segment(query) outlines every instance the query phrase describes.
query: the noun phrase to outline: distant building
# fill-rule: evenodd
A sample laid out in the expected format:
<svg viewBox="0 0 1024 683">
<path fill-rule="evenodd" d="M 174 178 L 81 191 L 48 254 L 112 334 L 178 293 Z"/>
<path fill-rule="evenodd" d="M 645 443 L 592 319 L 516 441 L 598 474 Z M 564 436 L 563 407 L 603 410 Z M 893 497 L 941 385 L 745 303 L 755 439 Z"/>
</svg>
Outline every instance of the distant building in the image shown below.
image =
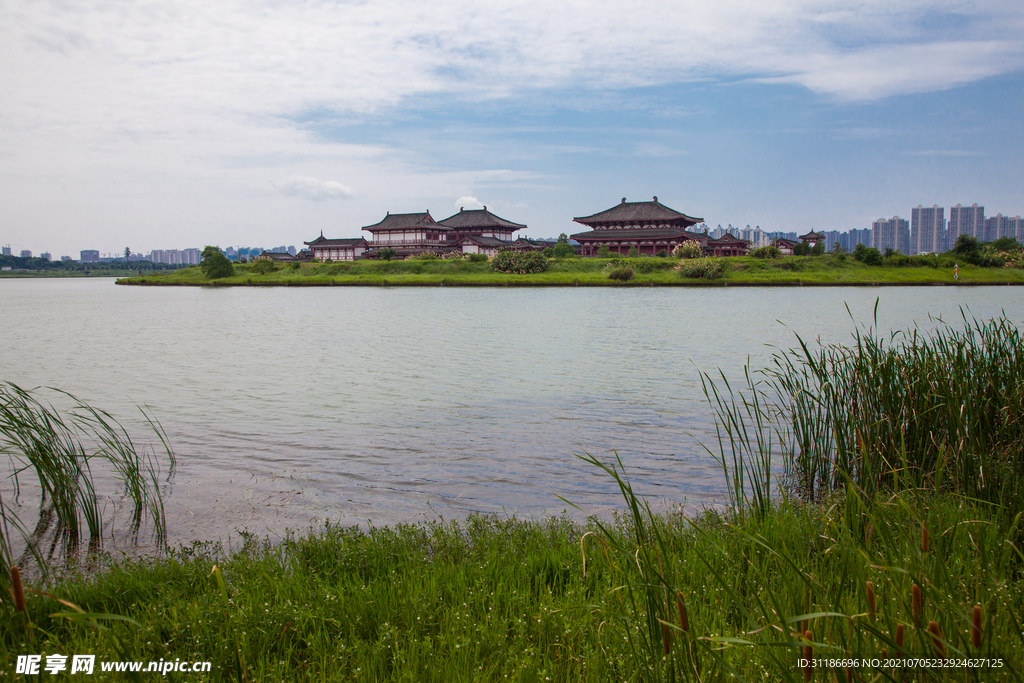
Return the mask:
<svg viewBox="0 0 1024 683">
<path fill-rule="evenodd" d="M 986 242 L 1005 237 L 1014 238 L 1019 242 L 1024 243 L 1024 232 L 1022 232 L 1022 220 L 1020 216 L 1012 217 L 1004 216 L 998 214 L 985 220 L 985 228 Z"/>
<path fill-rule="evenodd" d="M 807 233 L 798 237 L 800 241 L 806 244 L 810 247 L 815 247 L 818 243 L 823 241 L 825 237 L 823 233 L 817 232 L 812 230 Z"/>
<path fill-rule="evenodd" d="M 440 221 L 439 224 L 451 229 L 448 238 L 449 242 L 458 242 L 465 237 L 488 238 L 500 241 L 506 245 L 513 241 L 513 233 L 527 228 L 526 224 L 518 224 L 497 216 L 490 212 L 485 205 L 482 209 L 474 209 L 467 211 L 461 208 L 458 213 Z"/>
<path fill-rule="evenodd" d="M 904 254 L 910 253 L 910 230 L 909 221 L 894 215 L 891 219 L 887 220 L 883 218 L 879 219 L 872 224 L 872 242 L 871 246 L 884 253 L 888 248 Z"/>
<path fill-rule="evenodd" d="M 964 207 L 959 204 L 951 208 L 947 236 L 947 243 L 946 248 L 951 250 L 960 234 L 967 234 L 980 240 L 988 241 L 985 236 L 985 224 L 984 207 L 974 204 L 970 207 Z"/>
<path fill-rule="evenodd" d="M 655 196 L 651 202 L 627 202 L 624 197 L 620 204 L 599 213 L 572 219 L 592 229 L 587 232 L 570 235 L 582 245 L 582 256 L 595 256 L 600 245 L 606 245 L 610 251 L 625 255 L 634 246 L 640 254 L 653 255 L 662 250 L 670 253 L 677 246 L 688 241 L 696 241 L 706 248 L 709 242 L 708 234 L 690 232 L 686 229 L 702 222 L 703 218 L 694 218 L 661 204 Z M 720 249 L 724 250 L 729 248 L 722 242 Z M 734 241 L 738 239 L 730 234 L 729 238 Z"/>
<path fill-rule="evenodd" d="M 71 262 L 72 260 L 71 256 L 64 255 L 60 257 L 61 262 Z"/>
<path fill-rule="evenodd" d="M 83 263 L 99 263 L 99 250 L 82 250 L 80 253 L 80 261 Z"/>
<path fill-rule="evenodd" d="M 33 254 L 31 250 L 21 250 L 20 255 L 21 258 L 32 258 Z"/>
<path fill-rule="evenodd" d="M 944 215 L 944 208 L 934 205 L 930 208 L 926 208 L 920 205 L 912 210 L 911 227 L 912 253 L 940 253 L 947 250 L 947 232 Z"/>
<path fill-rule="evenodd" d="M 47 261 L 52 261 L 52 255 L 48 252 L 44 252 L 39 256 L 42 258 L 46 260 Z"/>
<path fill-rule="evenodd" d="M 738 256 L 746 256 L 749 252 L 750 242 L 734 236 L 728 232 L 721 237 L 709 239 L 703 247 L 706 255 L 715 257 Z"/>
<path fill-rule="evenodd" d="M 2 255 L 12 255 L 11 247 L 8 245 L 4 245 L 0 250 L 2 250 Z"/>
<path fill-rule="evenodd" d="M 426 252 L 441 253 L 449 250 L 450 243 L 449 236 L 454 237 L 454 231 L 450 228 L 440 224 L 431 217 L 429 211 L 419 213 L 395 214 L 387 213 L 384 219 L 375 224 L 365 226 L 361 229 L 368 232 L 372 235 L 368 241 L 371 249 L 392 248 L 398 258 L 406 258 L 412 255 Z"/>
<path fill-rule="evenodd" d="M 356 238 L 326 239 L 321 232 L 320 236 L 311 242 L 305 242 L 312 254 L 312 258 L 316 258 L 324 261 L 328 260 L 335 261 L 351 261 L 359 259 L 369 248 L 369 243 L 362 237 Z"/>
</svg>

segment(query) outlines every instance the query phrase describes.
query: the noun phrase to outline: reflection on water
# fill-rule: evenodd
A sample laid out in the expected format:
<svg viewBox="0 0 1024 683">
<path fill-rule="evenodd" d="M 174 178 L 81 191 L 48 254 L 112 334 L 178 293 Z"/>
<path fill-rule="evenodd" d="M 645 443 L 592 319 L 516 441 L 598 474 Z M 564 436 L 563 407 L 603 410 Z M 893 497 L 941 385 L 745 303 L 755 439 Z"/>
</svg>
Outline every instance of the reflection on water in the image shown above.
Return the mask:
<svg viewBox="0 0 1024 683">
<path fill-rule="evenodd" d="M 703 505 L 722 501 L 719 468 L 699 444 L 714 440 L 712 418 L 701 389 L 699 371 L 717 369 L 737 378 L 746 359 L 763 364 L 774 347 L 791 348 L 797 334 L 830 342 L 845 341 L 854 328 L 843 302 L 860 321 L 869 322 L 878 296 L 880 329 L 930 326 L 929 313 L 959 321 L 961 304 L 982 318 L 1004 311 L 1018 323 L 1024 316 L 1018 288 L 597 289 L 319 288 L 142 288 L 114 286 L 110 280 L 7 280 L 0 281 L 0 304 L 8 322 L 0 352 L 4 379 L 24 386 L 49 385 L 70 391 L 129 423 L 141 404 L 159 418 L 178 454 L 177 473 L 164 487 L 170 543 L 226 537 L 237 527 L 278 534 L 322 518 L 377 525 L 463 515 L 472 510 L 537 517 L 567 509 L 559 495 L 590 513 L 605 514 L 619 504 L 615 485 L 571 456 L 584 451 L 608 458 L 616 448 L 640 492 L 672 504 Z"/>
</svg>

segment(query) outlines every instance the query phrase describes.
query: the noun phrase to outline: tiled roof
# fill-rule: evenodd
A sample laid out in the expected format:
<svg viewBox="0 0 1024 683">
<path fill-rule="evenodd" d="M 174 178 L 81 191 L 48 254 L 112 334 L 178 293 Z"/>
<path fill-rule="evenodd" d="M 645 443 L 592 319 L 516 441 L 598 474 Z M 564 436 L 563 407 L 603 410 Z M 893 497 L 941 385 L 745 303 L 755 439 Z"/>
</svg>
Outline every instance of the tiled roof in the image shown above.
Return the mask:
<svg viewBox="0 0 1024 683">
<path fill-rule="evenodd" d="M 637 229 L 602 229 L 570 235 L 572 239 L 578 240 L 585 239 L 632 240 L 669 239 L 673 238 L 694 240 L 699 242 L 708 240 L 707 235 L 699 233 L 692 233 L 680 227 L 669 227 L 667 228 Z"/>
<path fill-rule="evenodd" d="M 668 207 L 658 202 L 656 196 L 651 202 L 627 202 L 624 197 L 621 203 L 607 210 L 589 216 L 573 218 L 574 221 L 589 225 L 593 224 L 619 222 L 641 223 L 654 222 L 675 222 L 690 225 L 703 222 L 702 218 L 691 217 Z"/>
<path fill-rule="evenodd" d="M 427 227 L 437 230 L 446 230 L 447 228 L 435 222 L 427 211 L 422 213 L 396 214 L 392 214 L 388 213 L 384 219 L 376 224 L 365 226 L 361 229 L 371 231 L 378 230 Z"/>
<path fill-rule="evenodd" d="M 461 209 L 458 213 L 437 223 L 451 228 L 463 230 L 472 228 L 501 227 L 513 230 L 524 229 L 526 225 L 514 223 L 499 217 L 490 212 L 484 207 L 483 209 L 465 210 Z"/>
<path fill-rule="evenodd" d="M 512 243 L 493 237 L 465 236 L 455 242 L 454 245 L 459 245 L 465 242 L 472 242 L 482 246 L 499 247 L 512 245 Z"/>
<path fill-rule="evenodd" d="M 800 240 L 809 239 L 816 239 L 820 240 L 825 238 L 823 233 L 816 232 L 812 230 L 806 234 L 799 237 Z"/>
<path fill-rule="evenodd" d="M 361 243 L 366 244 L 366 240 L 362 237 L 352 238 L 328 239 L 321 236 L 310 242 L 304 242 L 307 246 L 324 247 L 347 247 L 356 246 Z"/>
<path fill-rule="evenodd" d="M 715 239 L 709 239 L 708 242 L 709 245 L 715 244 L 732 243 L 738 243 L 749 244 L 749 242 L 741 239 L 734 236 L 729 233 L 725 233 L 722 237 Z"/>
</svg>

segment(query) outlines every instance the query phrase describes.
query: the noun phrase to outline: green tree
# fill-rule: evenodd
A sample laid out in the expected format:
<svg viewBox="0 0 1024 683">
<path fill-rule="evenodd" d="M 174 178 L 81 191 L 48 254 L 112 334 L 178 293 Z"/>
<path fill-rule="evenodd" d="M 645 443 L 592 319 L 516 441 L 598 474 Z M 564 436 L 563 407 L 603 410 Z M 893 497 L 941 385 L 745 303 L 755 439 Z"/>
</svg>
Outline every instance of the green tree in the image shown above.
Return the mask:
<svg viewBox="0 0 1024 683">
<path fill-rule="evenodd" d="M 394 259 L 397 254 L 395 249 L 388 247 L 383 247 L 385 248 L 378 249 L 377 253 L 379 258 L 385 261 L 390 261 Z"/>
<path fill-rule="evenodd" d="M 821 256 L 825 254 L 825 244 L 823 240 L 816 243 L 810 250 L 811 255 L 816 256 Z"/>
<path fill-rule="evenodd" d="M 610 253 L 611 255 L 610 249 L 607 244 L 602 244 L 598 247 L 597 254 L 598 258 L 610 258 Z"/>
<path fill-rule="evenodd" d="M 206 246 L 202 252 L 202 257 L 199 265 L 201 270 L 208 279 L 216 279 L 233 276 L 233 265 L 217 246 Z"/>
<path fill-rule="evenodd" d="M 635 258 L 639 256 L 638 249 L 636 245 L 632 245 L 629 249 L 627 253 L 627 257 L 631 258 Z"/>
<path fill-rule="evenodd" d="M 558 242 L 552 249 L 554 258 L 565 258 L 575 256 L 575 251 L 572 245 L 567 242 L 568 241 L 563 242 L 560 237 Z"/>
<path fill-rule="evenodd" d="M 807 242 L 802 241 L 793 246 L 793 255 L 798 256 L 806 256 L 811 254 L 811 248 Z"/>
<path fill-rule="evenodd" d="M 568 243 L 569 239 L 566 233 L 562 233 L 558 236 L 557 241 L 559 243 Z"/>
<path fill-rule="evenodd" d="M 960 234 L 955 243 L 952 251 L 969 262 L 974 263 L 978 261 L 981 254 L 981 250 L 979 242 L 975 237 L 965 234 Z"/>
</svg>

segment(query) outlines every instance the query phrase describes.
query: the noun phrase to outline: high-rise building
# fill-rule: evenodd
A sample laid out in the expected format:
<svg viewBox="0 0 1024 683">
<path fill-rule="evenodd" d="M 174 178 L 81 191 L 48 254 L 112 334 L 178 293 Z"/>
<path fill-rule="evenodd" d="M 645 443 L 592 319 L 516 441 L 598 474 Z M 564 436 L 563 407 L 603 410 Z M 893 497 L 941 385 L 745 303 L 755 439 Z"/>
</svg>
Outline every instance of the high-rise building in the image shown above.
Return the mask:
<svg viewBox="0 0 1024 683">
<path fill-rule="evenodd" d="M 40 256 L 47 261 L 52 261 L 52 255 L 48 252 L 43 252 Z"/>
<path fill-rule="evenodd" d="M 80 261 L 83 263 L 99 263 L 99 250 L 81 250 L 80 253 Z"/>
<path fill-rule="evenodd" d="M 985 224 L 984 207 L 975 203 L 970 207 L 964 207 L 958 204 L 950 209 L 950 216 L 947 234 L 947 248 L 951 250 L 960 234 L 967 234 L 977 239 L 987 241 L 985 234 Z"/>
<path fill-rule="evenodd" d="M 873 222 L 872 227 L 872 246 L 882 252 L 891 249 L 906 254 L 910 252 L 910 226 L 909 221 L 896 216 L 888 220 L 883 218 Z"/>
<path fill-rule="evenodd" d="M 33 254 L 31 250 L 21 250 L 20 255 L 21 258 L 32 258 Z"/>
<path fill-rule="evenodd" d="M 912 248 L 911 253 L 939 253 L 945 251 L 946 229 L 944 214 L 944 208 L 934 205 L 930 208 L 926 208 L 920 205 L 912 210 L 911 227 L 911 242 Z"/>
<path fill-rule="evenodd" d="M 67 255 L 63 255 L 62 257 L 61 255 L 61 262 L 68 262 L 73 261 L 71 257 Z"/>
<path fill-rule="evenodd" d="M 1004 216 L 1000 213 L 995 216 L 985 219 L 985 241 L 991 241 L 1005 237 L 1015 238 L 1020 243 L 1024 236 L 1021 232 L 1021 219 L 1019 216 L 1015 217 Z"/>
<path fill-rule="evenodd" d="M 2 247 L 2 255 L 12 255 L 12 251 L 10 245 L 6 245 Z"/>
</svg>

